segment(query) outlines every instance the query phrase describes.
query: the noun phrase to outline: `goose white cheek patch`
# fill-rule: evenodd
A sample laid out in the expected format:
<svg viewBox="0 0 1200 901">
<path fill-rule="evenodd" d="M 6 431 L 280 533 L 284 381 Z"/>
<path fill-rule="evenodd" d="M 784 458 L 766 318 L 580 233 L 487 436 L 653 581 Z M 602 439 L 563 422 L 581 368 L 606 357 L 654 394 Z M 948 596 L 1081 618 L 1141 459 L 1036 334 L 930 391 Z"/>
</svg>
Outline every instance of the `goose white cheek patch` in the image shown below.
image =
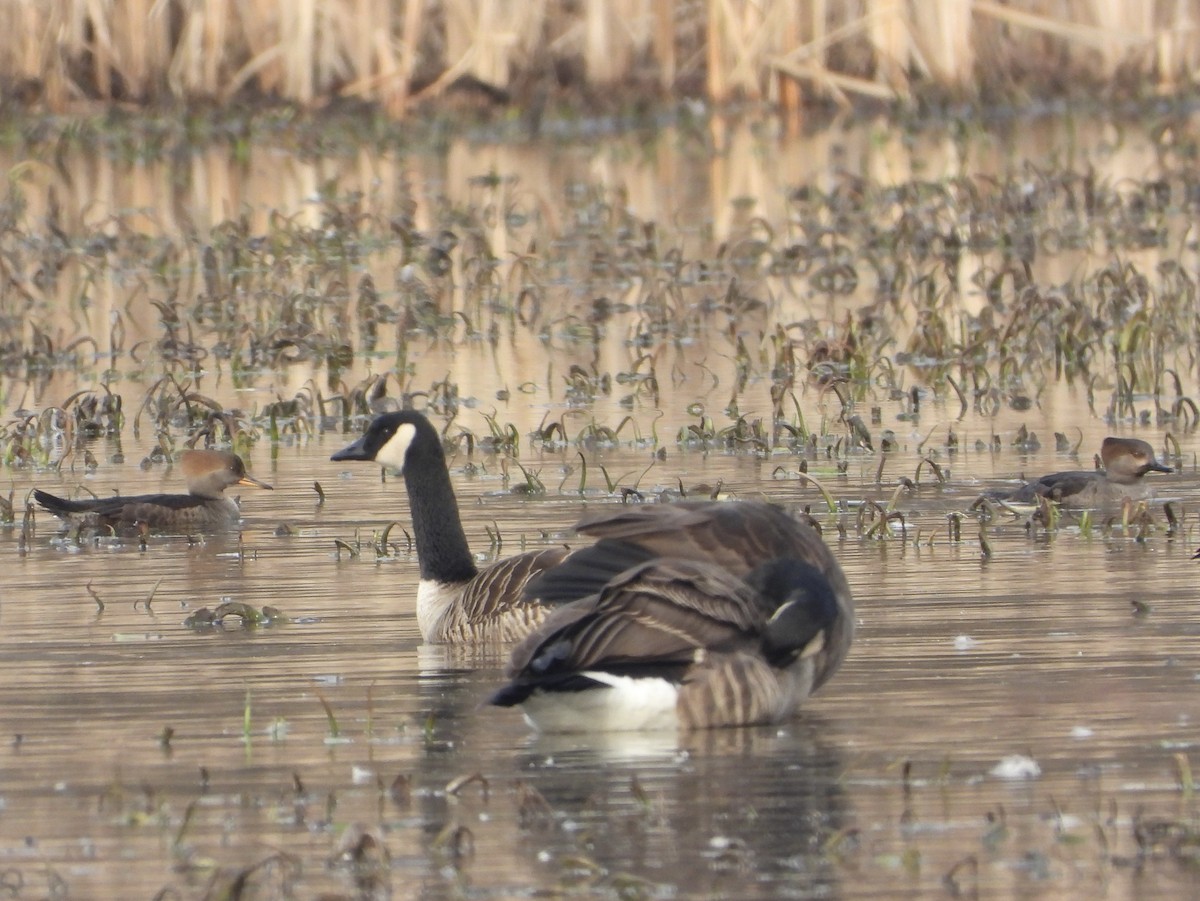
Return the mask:
<svg viewBox="0 0 1200 901">
<path fill-rule="evenodd" d="M 376 462 L 401 472 L 403 471 L 407 453 L 416 435 L 416 428 L 412 424 L 404 423 L 398 427 L 394 434 L 380 449 L 376 455 Z"/>
</svg>

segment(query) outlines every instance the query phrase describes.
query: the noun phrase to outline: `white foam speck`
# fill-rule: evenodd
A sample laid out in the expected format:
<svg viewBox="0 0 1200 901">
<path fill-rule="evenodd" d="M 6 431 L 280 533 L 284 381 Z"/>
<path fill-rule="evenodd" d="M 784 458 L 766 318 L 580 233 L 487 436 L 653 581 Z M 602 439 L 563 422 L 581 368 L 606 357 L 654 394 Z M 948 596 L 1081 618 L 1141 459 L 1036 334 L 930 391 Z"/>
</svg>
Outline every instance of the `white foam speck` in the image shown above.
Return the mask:
<svg viewBox="0 0 1200 901">
<path fill-rule="evenodd" d="M 1033 758 L 1022 755 L 1010 755 L 1003 758 L 991 769 L 990 774 L 998 778 L 1011 780 L 1030 779 L 1038 778 L 1041 774 L 1041 768 Z"/>
</svg>

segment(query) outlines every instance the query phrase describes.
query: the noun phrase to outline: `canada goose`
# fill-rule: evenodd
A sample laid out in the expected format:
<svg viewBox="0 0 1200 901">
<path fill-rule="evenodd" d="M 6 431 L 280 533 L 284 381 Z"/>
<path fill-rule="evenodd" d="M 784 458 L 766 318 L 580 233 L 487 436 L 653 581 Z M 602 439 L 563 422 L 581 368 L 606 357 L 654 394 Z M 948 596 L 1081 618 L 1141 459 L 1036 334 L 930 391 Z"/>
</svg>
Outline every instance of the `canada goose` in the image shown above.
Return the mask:
<svg viewBox="0 0 1200 901">
<path fill-rule="evenodd" d="M 371 461 L 403 473 L 409 500 L 420 575 L 417 602 L 417 622 L 423 638 L 430 643 L 457 643 L 516 640 L 529 632 L 545 615 L 541 605 L 525 596 L 526 584 L 542 571 L 562 561 L 568 553 L 564 547 L 548 548 L 501 559 L 481 569 L 476 566 L 464 533 L 439 434 L 427 418 L 417 411 L 401 411 L 377 416 L 360 438 L 330 457 L 335 461 Z"/>
<path fill-rule="evenodd" d="M 185 532 L 221 529 L 236 525 L 240 518 L 239 508 L 234 501 L 224 496 L 225 489 L 233 485 L 243 485 L 271 489 L 271 486 L 248 475 L 241 459 L 231 452 L 214 450 L 188 450 L 181 453 L 179 465 L 187 481 L 188 494 L 153 494 L 79 500 L 65 499 L 41 490 L 34 490 L 34 498 L 42 507 L 71 524 L 91 528 L 110 528 L 115 531 L 128 532 L 143 524 L 151 530 Z"/>
<path fill-rule="evenodd" d="M 583 522 L 580 532 L 609 536 L 577 552 L 530 586 L 531 591 L 563 601 L 536 630 L 515 648 L 505 675 L 511 680 L 488 700 L 498 706 L 521 705 L 528 720 L 541 731 L 689 729 L 779 722 L 835 672 L 852 642 L 854 622 L 853 600 L 842 570 L 817 532 L 776 507 L 762 502 L 648 505 Z M 599 581 L 602 587 L 580 600 L 569 600 L 575 591 L 591 591 Z M 652 531 L 655 521 L 666 525 L 665 531 Z"/>
<path fill-rule="evenodd" d="M 1147 500 L 1153 498 L 1153 488 L 1143 479 L 1148 472 L 1173 472 L 1172 468 L 1158 462 L 1150 444 L 1142 439 L 1109 437 L 1102 442 L 1100 456 L 1105 470 L 1059 472 L 1046 475 L 1024 485 L 1002 498 L 1010 503 L 1027 504 L 1036 502 L 1041 496 L 1073 508 L 1102 508 L 1120 505 L 1127 498 L 1132 501 Z"/>
</svg>

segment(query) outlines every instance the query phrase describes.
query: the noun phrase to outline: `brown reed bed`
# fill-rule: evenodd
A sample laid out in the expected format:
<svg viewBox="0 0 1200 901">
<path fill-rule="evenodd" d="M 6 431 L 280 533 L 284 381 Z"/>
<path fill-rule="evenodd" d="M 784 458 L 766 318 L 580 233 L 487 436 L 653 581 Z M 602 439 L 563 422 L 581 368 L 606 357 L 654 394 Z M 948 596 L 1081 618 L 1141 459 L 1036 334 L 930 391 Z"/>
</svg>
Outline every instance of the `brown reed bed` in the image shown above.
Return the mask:
<svg viewBox="0 0 1200 901">
<path fill-rule="evenodd" d="M 7 99 L 61 113 L 88 101 L 154 106 L 279 100 L 308 109 L 346 101 L 366 101 L 399 118 L 416 107 L 464 97 L 468 105 L 514 104 L 535 113 L 564 101 L 575 109 L 607 111 L 663 96 L 686 96 L 723 104 L 736 100 L 763 101 L 792 111 L 815 99 L 846 105 L 858 99 L 892 102 L 924 97 L 1023 97 L 1111 87 L 1142 95 L 1190 88 L 1200 51 L 1200 1 L 1145 3 L 962 0 L 821 2 L 817 0 L 620 0 L 564 4 L 535 0 L 444 0 L 431 4 L 393 0 L 295 0 L 284 9 L 272 0 L 98 4 L 80 0 L 0 0 L 0 21 L 10 38 L 0 50 L 0 81 Z"/>
</svg>

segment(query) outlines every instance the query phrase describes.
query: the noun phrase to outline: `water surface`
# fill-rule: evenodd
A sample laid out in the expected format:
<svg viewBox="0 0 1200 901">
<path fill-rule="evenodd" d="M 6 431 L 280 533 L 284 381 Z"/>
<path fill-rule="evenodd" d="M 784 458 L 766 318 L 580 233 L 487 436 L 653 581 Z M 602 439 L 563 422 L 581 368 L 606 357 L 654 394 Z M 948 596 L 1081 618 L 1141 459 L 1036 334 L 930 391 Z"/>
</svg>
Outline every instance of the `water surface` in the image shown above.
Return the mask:
<svg viewBox="0 0 1200 901">
<path fill-rule="evenodd" d="M 413 617 L 416 559 L 402 546 L 386 559 L 339 554 L 333 544 L 405 519 L 406 502 L 399 482 L 381 483 L 373 467 L 328 463 L 341 438 L 330 434 L 254 468 L 278 490 L 244 495 L 248 524 L 239 541 L 153 538 L 148 544 L 75 548 L 57 544 L 44 520 L 28 553 L 12 553 L 2 609 L 5 683 L 4 857 L 35 891 L 61 879 L 73 897 L 151 896 L 165 885 L 199 896 L 254 865 L 255 896 L 313 896 L 320 891 L 404 896 L 473 893 L 500 898 L 582 886 L 605 894 L 863 898 L 940 892 L 949 873 L 962 889 L 1085 897 L 1194 892 L 1196 870 L 1172 851 L 1170 835 L 1140 858 L 1137 838 L 1151 822 L 1192 823 L 1194 801 L 1180 789 L 1180 768 L 1195 742 L 1196 632 L 1192 593 L 1192 536 L 1030 535 L 1018 520 L 991 528 L 989 558 L 971 538 L 952 543 L 944 530 L 945 513 L 966 507 L 967 494 L 923 488 L 908 502 L 910 526 L 937 536 L 922 543 L 837 536 L 835 516 L 822 517 L 859 600 L 860 634 L 844 668 L 793 724 L 682 737 L 536 737 L 514 711 L 479 708 L 503 665 L 500 650 L 461 651 L 422 646 Z M 559 541 L 584 507 L 614 500 L 577 497 L 515 498 L 456 473 L 469 537 L 486 549 L 488 526 L 499 525 L 507 550 Z M 277 606 L 292 620 L 283 626 L 200 634 L 181 627 L 189 611 L 227 599 Z M 752 491 L 742 460 L 689 460 L 692 475 Z M 1010 754 L 1035 759 L 1040 778 L 1002 779 L 988 773 Z M 358 828 L 378 842 L 356 866 L 339 856 Z M 793 482 L 771 492 L 783 501 L 815 500 Z M 1194 503 L 1190 474 L 1162 480 Z M 316 475 L 327 501 L 318 509 L 305 483 Z M 477 775 L 451 795 L 447 785 Z"/>
<path fill-rule="evenodd" d="M 61 348 L 85 332 L 99 345 L 74 366 L 4 372 L 6 434 L 81 390 L 121 392 L 127 417 L 119 434 L 86 443 L 97 464 L 90 470 L 70 435 L 51 429 L 7 469 L 18 521 L 0 534 L 0 879 L 13 897 L 522 898 L 561 894 L 620 898 L 1185 897 L 1197 894 L 1196 719 L 1196 438 L 1188 420 L 1165 415 L 1172 367 L 1185 397 L 1198 393 L 1189 350 L 1153 334 L 1117 365 L 1106 334 L 1091 372 L 1065 379 L 1028 347 L 1019 373 L 985 360 L 994 392 L 968 363 L 945 371 L 914 358 L 875 369 L 842 398 L 817 376 L 790 384 L 785 420 L 815 437 L 774 444 L 689 438 L 687 428 L 772 417 L 777 325 L 803 354 L 845 338 L 852 315 L 875 306 L 875 281 L 836 297 L 767 270 L 739 280 L 757 302 L 721 307 L 735 279 L 696 280 L 655 314 L 651 276 L 604 269 L 621 217 L 585 222 L 574 192 L 591 189 L 655 221 L 683 253 L 795 227 L 794 187 L 837 184 L 847 171 L 886 185 L 1020 170 L 1020 159 L 1098 168 L 1102 183 L 1133 186 L 1164 163 L 1150 134 L 1091 122 L 1070 129 L 902 139 L 879 127 L 790 141 L 744 129 L 584 148 L 485 148 L 456 142 L 446 157 L 314 159 L 253 147 L 249 163 L 232 166 L 220 150 L 140 167 L 78 153 L 58 194 L 67 233 L 109 222 L 168 237 L 191 273 L 176 329 L 160 311 L 167 291 L 133 258 L 85 278 L 90 257 L 73 251 L 56 281 L 23 310 Z M 481 558 L 574 540 L 569 527 L 587 508 L 619 502 L 625 487 L 652 499 L 712 491 L 809 507 L 845 569 L 858 601 L 859 635 L 843 668 L 793 723 L 696 735 L 536 737 L 514 711 L 480 707 L 503 667 L 504 650 L 425 647 L 412 611 L 417 577 L 403 484 L 368 465 L 329 462 L 362 421 L 335 404 L 273 434 L 261 411 L 280 400 L 333 398 L 390 371 L 380 406 L 412 401 L 464 440 L 449 462 L 469 538 Z M 545 308 L 533 319 L 471 295 L 462 257 L 431 321 L 379 327 L 375 353 L 363 350 L 375 321 L 344 295 L 370 272 L 387 306 L 412 312 L 412 265 L 392 242 L 320 279 L 304 276 L 300 247 L 279 252 L 239 301 L 248 329 L 227 331 L 186 304 L 207 302 L 201 250 L 187 238 L 243 211 L 251 229 L 270 230 L 272 208 L 323 231 L 320 184 L 363 191 L 362 209 L 384 221 L 411 200 L 418 227 L 435 229 L 447 206 L 497 203 L 489 249 L 512 274 L 521 253 L 553 255 L 544 236 L 596 242 L 587 253 L 566 252 Z M 137 412 L 164 370 L 243 417 L 250 470 L 277 490 L 244 492 L 241 535 L 75 543 L 43 513 L 23 537 L 21 510 L 33 486 L 61 493 L 178 490 L 178 473 L 142 462 L 158 442 L 183 443 L 179 421 Z M 983 526 L 970 506 L 984 489 L 1016 485 L 1020 474 L 1087 467 L 1103 436 L 1117 433 L 1176 448 L 1148 529 L 1101 515 L 1048 528 L 1005 512 Z M 1029 270 L 1052 299 L 1109 262 L 1098 238 L 1087 252 L 1039 255 Z M 945 302 L 964 329 L 1011 310 L 970 285 L 1003 255 L 986 248 L 963 263 L 963 293 Z M 182 625 L 191 612 L 229 600 L 281 609 L 286 623 L 199 632 Z M 1185 208 L 1176 203 L 1167 221 L 1170 244 L 1119 252 L 1144 273 L 1193 263 Z M 277 337 L 278 356 L 241 370 L 216 351 L 254 330 Z M 877 307 L 896 333 L 879 351 L 891 360 L 928 321 L 901 303 Z M 340 368 L 298 350 L 298 323 L 356 348 Z M 170 357 L 163 333 L 189 330 L 206 353 L 197 368 Z M 44 238 L 48 193 L 30 190 L 29 231 Z M 494 428 L 519 440 L 496 454 L 483 444 Z M 1037 765 L 1025 776 L 997 774 L 1006 757 Z M 859 415 L 874 442 L 857 447 L 848 416 Z M 1129 301 L 1161 312 L 1168 292 L 1156 281 L 1153 298 Z M 802 466 L 832 493 L 837 511 L 799 473 Z M 567 441 L 532 434 L 559 419 Z M 657 391 L 625 377 L 654 370 Z M 1187 297 L 1168 310 L 1185 323 Z M 962 407 L 947 372 L 969 393 Z M 1055 450 L 1059 430 L 1077 452 Z"/>
</svg>

